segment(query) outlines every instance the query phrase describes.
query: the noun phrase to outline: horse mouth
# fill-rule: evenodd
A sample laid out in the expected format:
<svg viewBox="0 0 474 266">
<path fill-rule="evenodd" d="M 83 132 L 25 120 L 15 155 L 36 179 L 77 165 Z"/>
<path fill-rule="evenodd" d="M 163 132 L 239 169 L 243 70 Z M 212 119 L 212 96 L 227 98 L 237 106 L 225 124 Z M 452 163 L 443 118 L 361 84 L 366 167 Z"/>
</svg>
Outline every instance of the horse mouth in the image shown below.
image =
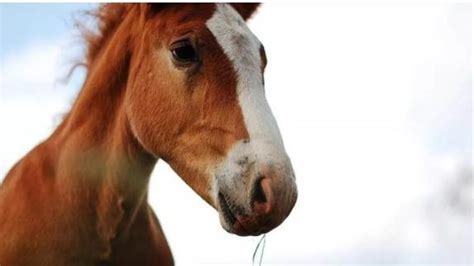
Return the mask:
<svg viewBox="0 0 474 266">
<path fill-rule="evenodd" d="M 262 224 L 256 221 L 253 216 L 246 215 L 244 209 L 235 203 L 230 197 L 223 193 L 219 192 L 218 196 L 221 214 L 226 224 L 223 228 L 228 231 L 228 232 L 242 236 L 254 235 L 255 236 L 267 232 L 272 228 L 267 228 L 267 224 Z"/>
<path fill-rule="evenodd" d="M 233 228 L 236 223 L 239 223 L 237 216 L 241 216 L 244 212 L 241 207 L 240 207 L 233 202 L 229 197 L 221 192 L 219 192 L 218 196 L 221 212 L 227 224 L 232 228 Z M 241 227 L 243 226 L 238 226 Z"/>
</svg>

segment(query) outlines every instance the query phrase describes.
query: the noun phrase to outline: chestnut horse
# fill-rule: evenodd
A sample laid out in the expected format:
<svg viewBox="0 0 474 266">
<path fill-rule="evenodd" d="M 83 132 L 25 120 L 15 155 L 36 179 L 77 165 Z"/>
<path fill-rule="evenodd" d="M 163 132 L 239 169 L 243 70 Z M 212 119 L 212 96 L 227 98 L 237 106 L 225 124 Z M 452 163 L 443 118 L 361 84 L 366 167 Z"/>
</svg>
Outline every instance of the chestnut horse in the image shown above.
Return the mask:
<svg viewBox="0 0 474 266">
<path fill-rule="evenodd" d="M 68 114 L 50 137 L 33 149 L 10 170 L 0 189 L 0 265 L 173 265 L 171 253 L 159 223 L 147 200 L 149 177 L 158 159 L 165 160 L 185 182 L 217 211 L 224 229 L 238 235 L 258 235 L 269 231 L 283 222 L 294 206 L 297 195 L 294 175 L 275 120 L 265 99 L 263 76 L 266 60 L 263 46 L 247 27 L 245 21 L 255 10 L 258 4 L 105 4 L 96 13 L 99 23 L 98 32 L 86 36 L 87 48 L 86 65 L 88 72 L 82 89 Z"/>
</svg>

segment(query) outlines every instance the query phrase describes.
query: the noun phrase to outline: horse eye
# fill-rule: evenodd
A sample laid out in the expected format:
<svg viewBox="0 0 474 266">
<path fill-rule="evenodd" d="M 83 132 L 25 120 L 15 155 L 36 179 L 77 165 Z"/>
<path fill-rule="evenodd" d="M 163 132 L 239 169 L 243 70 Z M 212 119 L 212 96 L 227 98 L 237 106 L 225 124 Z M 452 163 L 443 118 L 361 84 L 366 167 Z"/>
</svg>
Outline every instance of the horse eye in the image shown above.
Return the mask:
<svg viewBox="0 0 474 266">
<path fill-rule="evenodd" d="M 171 48 L 171 50 L 173 57 L 177 62 L 184 63 L 190 63 L 198 61 L 198 58 L 197 53 L 194 47 L 190 41 L 189 40 L 185 40 L 183 41 L 179 41 L 173 44 Z"/>
</svg>

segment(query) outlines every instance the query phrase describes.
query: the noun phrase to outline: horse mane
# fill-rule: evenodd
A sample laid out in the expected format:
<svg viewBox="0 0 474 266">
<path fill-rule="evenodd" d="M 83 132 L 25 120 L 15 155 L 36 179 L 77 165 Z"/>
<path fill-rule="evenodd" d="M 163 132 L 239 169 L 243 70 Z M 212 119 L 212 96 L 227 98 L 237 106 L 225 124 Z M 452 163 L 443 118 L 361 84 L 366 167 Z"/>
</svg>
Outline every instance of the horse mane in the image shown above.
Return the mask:
<svg viewBox="0 0 474 266">
<path fill-rule="evenodd" d="M 108 41 L 115 31 L 120 23 L 122 22 L 131 6 L 128 4 L 118 4 L 109 3 L 105 4 L 101 4 L 97 9 L 86 12 L 96 21 L 95 23 L 96 29 L 92 30 L 87 28 L 80 23 L 78 23 L 82 36 L 86 46 L 85 59 L 86 60 L 85 64 L 88 69 L 93 62 L 94 62 L 106 42 Z"/>
<path fill-rule="evenodd" d="M 67 123 L 71 114 L 79 101 L 81 94 L 90 94 L 85 91 L 86 85 L 92 74 L 98 71 L 101 78 L 99 83 L 108 78 L 108 82 L 112 77 L 112 82 L 116 82 L 116 79 L 121 79 L 127 76 L 125 72 L 128 66 L 128 59 L 129 52 L 125 50 L 127 46 L 116 46 L 114 54 L 119 56 L 109 56 L 111 68 L 114 68 L 114 74 L 120 73 L 120 75 L 112 75 L 111 73 L 103 72 L 106 68 L 100 67 L 93 71 L 94 66 L 100 59 L 105 50 L 109 45 L 115 34 L 131 11 L 135 9 L 136 4 L 121 4 L 108 3 L 100 4 L 97 8 L 82 11 L 74 20 L 75 26 L 78 33 L 78 41 L 80 41 L 84 50 L 81 59 L 76 60 L 71 67 L 65 78 L 65 82 L 69 81 L 76 70 L 80 67 L 84 67 L 86 71 L 86 76 L 79 93 L 70 110 L 62 115 L 62 121 L 59 125 L 57 131 L 59 132 Z M 122 34 L 119 38 L 119 43 L 125 43 L 122 41 L 128 37 Z M 97 77 L 91 84 L 97 87 Z M 109 82 L 108 86 L 114 85 Z M 140 16 L 137 11 L 137 16 Z M 113 90 L 108 91 L 113 93 Z M 107 86 L 102 87 L 107 88 Z"/>
</svg>

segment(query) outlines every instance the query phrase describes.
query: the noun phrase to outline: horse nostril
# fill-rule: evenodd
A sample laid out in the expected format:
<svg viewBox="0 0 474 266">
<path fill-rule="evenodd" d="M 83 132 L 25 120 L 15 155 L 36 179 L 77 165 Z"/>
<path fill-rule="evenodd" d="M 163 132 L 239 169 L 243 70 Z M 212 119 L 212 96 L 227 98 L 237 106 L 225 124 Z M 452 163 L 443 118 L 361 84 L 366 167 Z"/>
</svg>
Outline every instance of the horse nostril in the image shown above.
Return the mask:
<svg viewBox="0 0 474 266">
<path fill-rule="evenodd" d="M 272 198 L 272 192 L 270 178 L 260 177 L 262 178 L 258 178 L 254 185 L 252 193 L 252 197 L 251 199 L 253 211 L 257 214 L 266 214 L 271 211 L 273 199 Z"/>
<path fill-rule="evenodd" d="M 263 176 L 256 181 L 254 185 L 253 196 L 253 202 L 265 203 L 267 200 L 264 192 L 262 186 L 262 184 Z"/>
</svg>

